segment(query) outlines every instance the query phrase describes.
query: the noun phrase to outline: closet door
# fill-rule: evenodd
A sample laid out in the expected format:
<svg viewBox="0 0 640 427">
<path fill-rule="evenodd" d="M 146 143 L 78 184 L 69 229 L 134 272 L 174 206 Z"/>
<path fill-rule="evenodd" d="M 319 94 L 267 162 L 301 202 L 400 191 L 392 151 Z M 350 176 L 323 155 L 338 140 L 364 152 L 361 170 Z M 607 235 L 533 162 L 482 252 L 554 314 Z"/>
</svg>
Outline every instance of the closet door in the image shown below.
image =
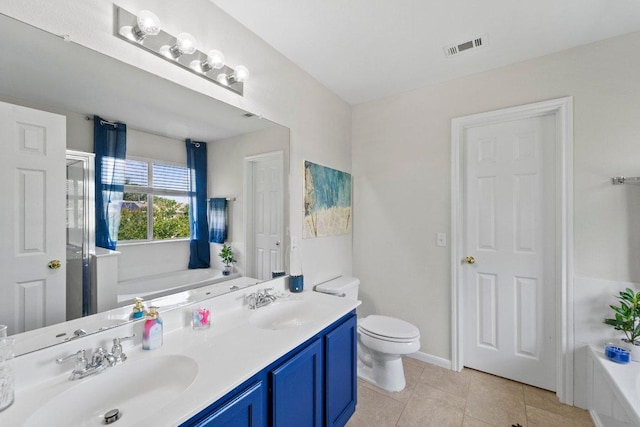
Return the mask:
<svg viewBox="0 0 640 427">
<path fill-rule="evenodd" d="M 555 310 L 556 274 L 555 255 L 556 232 L 555 227 L 555 179 L 556 125 L 554 116 L 547 115 L 518 120 L 512 120 L 468 129 L 465 139 L 465 183 L 464 196 L 465 216 L 464 305 L 464 366 L 549 390 L 556 390 Z"/>
</svg>

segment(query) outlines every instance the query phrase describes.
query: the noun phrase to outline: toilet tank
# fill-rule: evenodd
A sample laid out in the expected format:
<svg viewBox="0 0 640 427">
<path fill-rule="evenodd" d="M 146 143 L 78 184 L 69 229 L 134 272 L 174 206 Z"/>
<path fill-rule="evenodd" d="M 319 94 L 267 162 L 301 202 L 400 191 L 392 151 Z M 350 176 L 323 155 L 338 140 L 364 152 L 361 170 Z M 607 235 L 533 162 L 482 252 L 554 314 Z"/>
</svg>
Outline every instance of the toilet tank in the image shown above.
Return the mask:
<svg viewBox="0 0 640 427">
<path fill-rule="evenodd" d="M 359 287 L 360 282 L 358 278 L 346 276 L 342 276 L 322 283 L 315 286 L 314 290 L 318 292 L 329 294 L 354 300 L 357 300 Z"/>
</svg>

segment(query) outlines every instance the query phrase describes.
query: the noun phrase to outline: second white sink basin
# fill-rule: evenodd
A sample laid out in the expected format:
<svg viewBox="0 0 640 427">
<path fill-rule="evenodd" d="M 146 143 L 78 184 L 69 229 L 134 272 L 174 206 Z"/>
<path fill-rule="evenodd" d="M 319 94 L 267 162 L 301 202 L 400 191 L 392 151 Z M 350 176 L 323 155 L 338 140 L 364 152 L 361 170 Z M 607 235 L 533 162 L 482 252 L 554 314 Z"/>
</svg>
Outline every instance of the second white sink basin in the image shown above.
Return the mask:
<svg viewBox="0 0 640 427">
<path fill-rule="evenodd" d="M 163 355 L 145 360 L 129 362 L 110 368 L 99 374 L 79 381 L 71 387 L 43 404 L 28 420 L 25 426 L 105 426 L 104 417 L 106 413 L 117 408 L 122 417 L 113 425 L 119 426 L 140 425 L 140 422 L 178 397 L 192 384 L 198 374 L 198 364 L 191 358 L 179 355 Z"/>
<path fill-rule="evenodd" d="M 250 317 L 249 322 L 254 326 L 263 329 L 278 330 L 304 326 L 317 320 L 317 315 L 314 311 L 314 306 L 305 301 L 294 300 L 284 301 L 278 301 L 268 306 L 257 309 Z"/>
</svg>

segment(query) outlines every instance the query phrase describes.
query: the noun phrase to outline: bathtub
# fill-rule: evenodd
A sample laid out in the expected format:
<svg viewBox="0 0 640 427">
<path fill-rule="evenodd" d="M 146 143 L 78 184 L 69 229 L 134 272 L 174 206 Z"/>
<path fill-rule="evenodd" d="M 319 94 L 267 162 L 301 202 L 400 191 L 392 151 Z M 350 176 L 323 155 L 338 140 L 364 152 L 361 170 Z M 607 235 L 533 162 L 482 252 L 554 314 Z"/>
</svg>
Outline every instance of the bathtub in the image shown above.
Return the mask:
<svg viewBox="0 0 640 427">
<path fill-rule="evenodd" d="M 117 289 L 117 301 L 119 306 L 125 305 L 133 303 L 134 297 L 140 297 L 147 300 L 216 283 L 223 282 L 241 276 L 235 272 L 230 275 L 224 276 L 221 270 L 210 269 L 202 269 L 184 270 L 141 277 L 118 282 Z"/>
<path fill-rule="evenodd" d="M 589 409 L 592 417 L 597 426 L 607 427 L 640 426 L 640 362 L 631 362 L 627 364 L 618 364 L 607 359 L 601 349 L 590 347 L 588 379 L 589 389 Z"/>
</svg>

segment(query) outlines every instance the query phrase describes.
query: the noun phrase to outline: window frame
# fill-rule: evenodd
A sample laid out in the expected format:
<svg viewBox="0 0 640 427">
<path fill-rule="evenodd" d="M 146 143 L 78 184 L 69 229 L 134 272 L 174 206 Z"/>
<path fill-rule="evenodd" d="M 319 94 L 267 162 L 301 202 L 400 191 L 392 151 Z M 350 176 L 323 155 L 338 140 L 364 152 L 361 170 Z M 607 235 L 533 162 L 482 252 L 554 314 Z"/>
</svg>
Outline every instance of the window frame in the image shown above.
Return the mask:
<svg viewBox="0 0 640 427">
<path fill-rule="evenodd" d="M 125 167 L 128 160 L 147 164 L 147 184 L 152 184 L 145 186 L 124 184 L 124 193 L 146 194 L 147 198 L 147 239 L 118 240 L 118 245 L 124 245 L 153 244 L 165 242 L 172 242 L 189 241 L 191 236 L 165 239 L 153 239 L 153 214 L 154 196 L 163 196 L 186 197 L 189 204 L 190 193 L 188 190 L 184 191 L 179 190 L 161 189 L 153 187 L 153 167 L 154 163 L 173 167 L 181 167 L 186 169 L 188 174 L 188 167 L 186 163 L 145 157 L 139 156 L 127 155 L 125 159 Z"/>
</svg>

